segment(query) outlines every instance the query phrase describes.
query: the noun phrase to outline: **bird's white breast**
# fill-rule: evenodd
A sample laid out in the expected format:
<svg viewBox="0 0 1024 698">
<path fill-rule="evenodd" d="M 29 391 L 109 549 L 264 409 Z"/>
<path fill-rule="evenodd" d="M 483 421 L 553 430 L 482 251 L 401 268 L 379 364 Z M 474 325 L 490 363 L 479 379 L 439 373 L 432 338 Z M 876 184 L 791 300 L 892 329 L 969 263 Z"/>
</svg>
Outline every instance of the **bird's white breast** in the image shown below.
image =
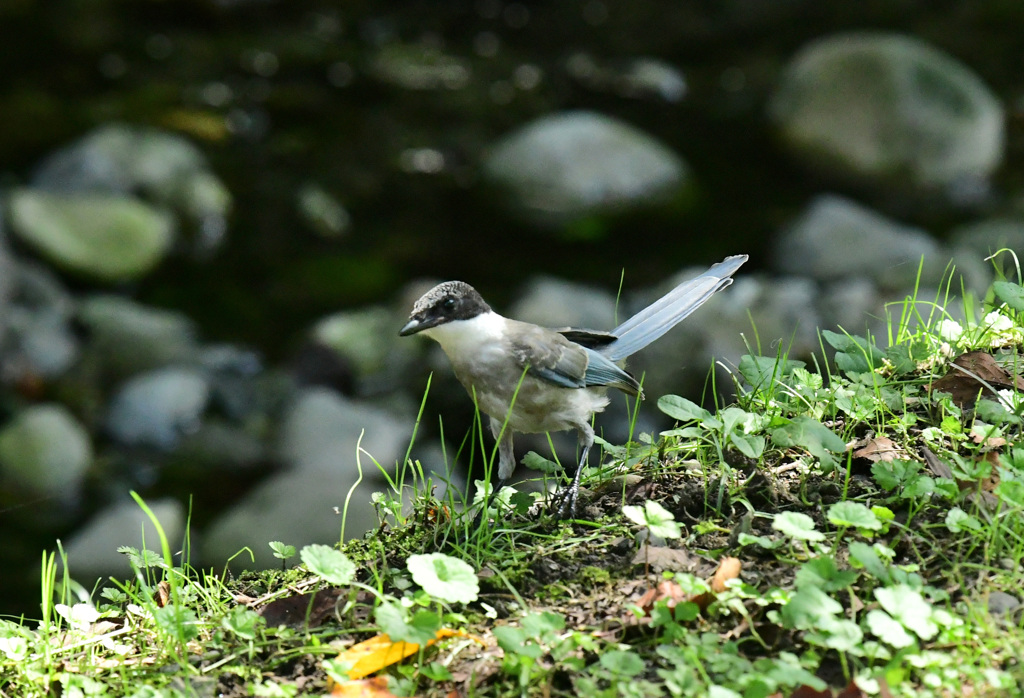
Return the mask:
<svg viewBox="0 0 1024 698">
<path fill-rule="evenodd" d="M 457 320 L 424 330 L 422 334 L 429 336 L 440 344 L 448 356 L 452 358 L 477 355 L 488 347 L 498 348 L 502 340 L 506 319 L 500 315 L 491 311 L 466 320 Z"/>
</svg>

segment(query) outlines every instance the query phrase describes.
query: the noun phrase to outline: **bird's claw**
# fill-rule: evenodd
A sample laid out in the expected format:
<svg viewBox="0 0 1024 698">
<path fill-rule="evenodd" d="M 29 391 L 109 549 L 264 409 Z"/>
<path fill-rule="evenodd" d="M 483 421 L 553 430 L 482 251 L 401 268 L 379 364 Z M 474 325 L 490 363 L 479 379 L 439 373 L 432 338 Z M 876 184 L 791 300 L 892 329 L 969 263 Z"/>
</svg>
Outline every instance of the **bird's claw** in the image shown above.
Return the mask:
<svg viewBox="0 0 1024 698">
<path fill-rule="evenodd" d="M 552 509 L 559 519 L 576 518 L 577 501 L 579 492 L 579 487 L 578 483 L 574 482 L 555 493 Z"/>
</svg>

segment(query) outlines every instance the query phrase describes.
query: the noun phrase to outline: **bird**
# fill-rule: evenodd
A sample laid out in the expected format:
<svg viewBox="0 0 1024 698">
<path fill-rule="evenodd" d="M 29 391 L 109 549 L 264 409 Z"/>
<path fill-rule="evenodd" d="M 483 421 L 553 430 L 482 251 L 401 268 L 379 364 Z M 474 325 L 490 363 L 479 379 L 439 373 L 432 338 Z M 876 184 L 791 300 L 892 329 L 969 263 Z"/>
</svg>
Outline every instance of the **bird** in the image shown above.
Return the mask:
<svg viewBox="0 0 1024 698">
<path fill-rule="evenodd" d="M 472 286 L 462 281 L 447 281 L 434 286 L 415 302 L 407 322 L 399 331 L 400 336 L 420 334 L 436 341 L 447 355 L 456 376 L 480 410 L 489 417 L 489 427 L 498 445 L 498 481 L 480 515 L 509 480 L 516 466 L 513 443 L 514 433 L 542 433 L 576 429 L 580 461 L 572 480 L 557 496 L 560 500 L 558 518 L 575 518 L 581 474 L 595 440 L 592 418 L 609 404 L 608 389 L 613 388 L 643 399 L 641 383 L 621 366 L 624 360 L 655 341 L 733 281 L 732 277 L 748 259 L 747 255 L 728 256 L 698 276 L 683 283 L 608 332 L 573 328 L 551 329 L 505 317 L 495 312 Z"/>
</svg>

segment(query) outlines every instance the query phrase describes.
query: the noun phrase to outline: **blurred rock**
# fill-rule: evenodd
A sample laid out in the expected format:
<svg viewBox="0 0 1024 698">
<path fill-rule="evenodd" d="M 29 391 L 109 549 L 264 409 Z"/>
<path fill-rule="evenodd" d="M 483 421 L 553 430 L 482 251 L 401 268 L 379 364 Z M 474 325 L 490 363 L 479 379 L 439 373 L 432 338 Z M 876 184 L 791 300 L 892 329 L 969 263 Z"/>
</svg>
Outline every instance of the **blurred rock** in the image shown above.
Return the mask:
<svg viewBox="0 0 1024 698">
<path fill-rule="evenodd" d="M 673 66 L 658 59 L 649 57 L 638 57 L 620 63 L 600 64 L 590 55 L 585 53 L 575 53 L 566 62 L 566 71 L 573 77 L 591 89 L 604 92 L 612 92 L 621 96 L 631 98 L 656 98 L 672 103 L 681 101 L 688 90 L 684 75 Z"/>
<path fill-rule="evenodd" d="M 228 469 L 246 469 L 257 465 L 267 457 L 267 447 L 261 438 L 243 429 L 221 420 L 212 419 L 202 423 L 196 430 L 183 435 L 173 457 L 176 462 L 193 470 L 206 472 L 208 477 L 214 471 Z"/>
<path fill-rule="evenodd" d="M 866 279 L 854 278 L 846 278 L 824 285 L 818 299 L 821 327 L 835 331 L 840 328 L 852 334 L 863 336 L 868 329 L 878 340 L 878 333 L 885 325 L 885 310 L 883 300 L 872 282 Z"/>
<path fill-rule="evenodd" d="M 173 222 L 169 216 L 140 201 L 126 196 L 102 194 L 57 194 L 23 188 L 11 193 L 11 227 L 19 237 L 52 263 L 67 270 L 101 281 L 119 281 L 136 278 L 149 271 L 160 262 L 172 242 Z"/>
<path fill-rule="evenodd" d="M 1004 110 L 992 92 L 970 69 L 948 55 L 913 37 L 880 33 L 854 33 L 829 36 L 809 44 L 790 61 L 769 108 L 786 144 L 804 160 L 842 176 L 930 188 L 963 186 L 964 180 L 984 180 L 1000 165 L 1004 148 Z"/>
<path fill-rule="evenodd" d="M 157 129 L 132 127 L 122 124 L 113 124 L 99 128 L 49 157 L 37 169 L 32 180 L 34 186 L 58 193 L 115 193 L 124 195 L 137 194 L 162 207 L 166 207 L 191 220 L 198 230 L 200 248 L 208 250 L 217 246 L 223 237 L 232 205 L 231 195 L 224 184 L 211 172 L 201 151 L 184 137 Z"/>
<path fill-rule="evenodd" d="M 7 247 L 3 225 L 3 218 L 0 214 L 0 345 L 2 345 L 6 330 L 6 324 L 2 319 L 7 317 L 8 308 L 14 291 L 14 261 Z"/>
<path fill-rule="evenodd" d="M 257 396 L 260 390 L 258 378 L 264 369 L 260 356 L 255 351 L 228 344 L 216 344 L 204 347 L 199 356 L 199 364 L 205 369 L 204 373 L 210 385 L 212 404 L 222 413 L 231 419 L 241 422 L 255 414 L 260 415 L 264 413 L 266 406 Z"/>
<path fill-rule="evenodd" d="M 79 358 L 79 343 L 71 326 L 71 318 L 75 304 L 70 295 L 55 276 L 45 268 L 30 262 L 10 260 L 6 262 L 7 276 L 0 283 L 10 290 L 6 311 L 0 314 L 0 335 L 6 330 L 6 341 L 3 345 L 2 363 L 5 379 L 12 382 L 30 382 L 39 378 L 51 379 L 61 375 Z"/>
<path fill-rule="evenodd" d="M 345 311 L 331 315 L 319 321 L 311 331 L 313 344 L 328 347 L 341 356 L 354 374 L 356 381 L 356 393 L 362 395 L 372 395 L 394 389 L 400 385 L 405 371 L 419 353 L 416 343 L 397 340 L 397 330 L 407 319 L 386 307 L 374 306 L 363 310 Z"/>
<path fill-rule="evenodd" d="M 458 89 L 465 87 L 471 77 L 470 66 L 456 56 L 445 54 L 435 47 L 421 44 L 410 44 L 390 43 L 383 46 L 373 58 L 370 65 L 370 72 L 380 80 L 406 89 L 417 90 Z"/>
<path fill-rule="evenodd" d="M 350 497 L 345 537 L 358 537 L 378 523 L 369 495 L 385 488 L 376 463 L 391 472 L 396 461 L 405 455 L 412 422 L 359 402 L 348 400 L 327 389 L 313 388 L 302 391 L 284 418 L 280 439 L 280 456 L 290 468 L 261 483 L 208 528 L 203 539 L 204 560 L 217 566 L 247 545 L 256 555 L 255 567 L 272 566 L 276 561 L 266 543 L 276 539 L 301 548 L 304 544 L 337 541 L 342 525 L 342 512 L 351 487 L 358 477 L 357 460 L 361 463 L 365 480 Z M 247 556 L 234 562 L 240 565 L 252 566 Z"/>
<path fill-rule="evenodd" d="M 166 367 L 141 374 L 124 384 L 113 398 L 106 423 L 111 435 L 123 444 L 152 447 L 167 451 L 173 450 L 184 434 L 197 429 L 210 396 L 210 386 L 207 377 L 197 369 L 181 367 Z"/>
<path fill-rule="evenodd" d="M 138 372 L 193 358 L 198 353 L 194 324 L 190 319 L 178 312 L 146 306 L 124 297 L 98 293 L 83 300 L 78 311 L 78 318 L 88 331 L 88 350 L 98 357 L 103 367 L 117 376 L 128 376 Z"/>
<path fill-rule="evenodd" d="M 64 406 L 53 404 L 33 405 L 19 413 L 0 432 L 0 470 L 5 478 L 34 493 L 57 496 L 69 500 L 77 495 L 93 457 L 93 450 L 89 436 L 83 427 Z"/>
<path fill-rule="evenodd" d="M 485 174 L 491 182 L 508 194 L 513 209 L 541 225 L 558 227 L 590 215 L 613 213 L 665 203 L 683 195 L 690 185 L 690 170 L 680 157 L 649 135 L 625 123 L 601 114 L 583 111 L 573 111 L 542 117 L 506 136 L 496 143 L 483 164 Z"/>
<path fill-rule="evenodd" d="M 125 500 L 108 506 L 94 517 L 69 539 L 65 546 L 68 559 L 68 568 L 72 577 L 90 589 L 96 578 L 111 576 L 121 579 L 131 578 L 131 570 L 126 556 L 116 551 L 119 546 L 130 546 L 140 550 L 144 548 L 162 554 L 160 538 L 156 528 L 145 512 L 133 500 Z M 169 498 L 146 502 L 148 506 L 159 521 L 173 552 L 181 550 L 184 532 L 184 508 L 178 501 Z"/>
<path fill-rule="evenodd" d="M 348 212 L 338 200 L 318 185 L 313 183 L 308 183 L 299 190 L 297 197 L 297 205 L 299 213 L 313 231 L 322 237 L 330 239 L 340 237 L 347 232 L 351 224 L 351 218 Z"/>
<path fill-rule="evenodd" d="M 1005 251 L 989 261 L 988 258 L 1001 250 L 1009 250 L 1017 253 L 1019 259 L 1024 252 L 1024 220 L 1005 218 L 992 218 L 960 226 L 951 231 L 948 243 L 956 252 L 961 263 L 966 264 L 968 259 L 981 266 L 977 273 L 985 273 L 974 286 L 976 291 L 983 292 L 992 278 L 992 270 L 998 266 L 1008 278 L 1016 277 L 1016 272 L 1012 256 Z"/>
<path fill-rule="evenodd" d="M 990 593 L 988 599 L 988 610 L 991 615 L 1005 615 L 1014 612 L 1023 605 L 1019 598 L 1011 594 L 998 590 Z"/>
<path fill-rule="evenodd" d="M 32 263 L 9 260 L 7 264 L 8 275 L 3 282 L 11 292 L 6 311 L 0 315 L 0 325 L 7 333 L 2 359 L 5 378 L 11 382 L 31 381 L 37 378 L 51 379 L 61 375 L 79 358 L 79 343 L 71 326 L 74 303 L 70 295 L 55 276 L 45 268 Z"/>
<path fill-rule="evenodd" d="M 781 272 L 809 277 L 825 282 L 849 277 L 870 279 L 881 289 L 913 289 L 921 259 L 925 261 L 920 277 L 923 284 L 938 285 L 949 261 L 948 256 L 930 236 L 922 230 L 902 225 L 850 200 L 834 195 L 823 195 L 816 198 L 807 209 L 781 236 L 775 245 L 774 265 Z"/>
<path fill-rule="evenodd" d="M 610 330 L 616 323 L 616 299 L 611 294 L 585 285 L 548 277 L 535 277 L 527 282 L 524 292 L 511 307 L 507 316 L 551 328 L 571 327 L 600 330 Z"/>
</svg>

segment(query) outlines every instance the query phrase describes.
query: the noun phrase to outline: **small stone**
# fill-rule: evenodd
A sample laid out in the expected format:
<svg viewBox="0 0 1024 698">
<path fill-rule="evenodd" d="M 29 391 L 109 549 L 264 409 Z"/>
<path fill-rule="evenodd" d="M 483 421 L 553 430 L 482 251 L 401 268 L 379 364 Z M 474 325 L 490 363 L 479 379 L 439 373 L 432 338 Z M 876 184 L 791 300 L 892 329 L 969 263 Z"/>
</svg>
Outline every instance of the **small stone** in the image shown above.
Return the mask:
<svg viewBox="0 0 1024 698">
<path fill-rule="evenodd" d="M 118 392 L 112 402 L 106 424 L 114 438 L 125 444 L 152 447 L 167 451 L 174 450 L 184 433 L 197 429 L 210 396 L 210 385 L 204 374 L 195 369 L 179 367 L 167 367 L 142 374 L 128 381 Z"/>
<path fill-rule="evenodd" d="M 399 385 L 404 372 L 414 360 L 419 350 L 414 342 L 394 342 L 395 328 L 401 326 L 405 319 L 389 308 L 377 306 L 360 310 L 344 311 L 325 317 L 316 324 L 311 332 L 314 344 L 328 347 L 345 359 L 356 375 L 358 392 L 362 394 L 380 393 L 382 389 Z"/>
<path fill-rule="evenodd" d="M 527 282 L 525 291 L 510 309 L 509 317 L 551 328 L 570 327 L 609 331 L 616 323 L 616 301 L 612 294 L 587 286 L 549 277 L 536 277 Z"/>
<path fill-rule="evenodd" d="M 69 570 L 77 581 L 90 586 L 95 578 L 111 576 L 124 579 L 131 571 L 127 558 L 116 550 L 122 546 L 130 546 L 140 550 L 145 548 L 161 554 L 160 537 L 150 518 L 134 501 L 126 500 L 110 506 L 96 515 L 69 539 L 66 545 Z M 180 502 L 169 498 L 146 502 L 173 547 L 180 543 L 184 532 L 184 509 Z"/>
<path fill-rule="evenodd" d="M 42 404 L 30 407 L 20 413 L 0 431 L 0 464 L 4 476 L 18 485 L 37 493 L 72 498 L 77 495 L 93 457 L 92 445 L 88 434 L 75 417 L 64 406 L 53 404 Z"/>
<path fill-rule="evenodd" d="M 338 538 L 343 523 L 342 512 L 348 513 L 343 526 L 346 538 L 357 537 L 379 523 L 369 494 L 388 488 L 375 463 L 389 467 L 404 455 L 408 442 L 410 421 L 358 401 L 348 400 L 327 389 L 310 387 L 300 393 L 284 418 L 278 453 L 289 469 L 264 481 L 215 521 L 207 530 L 203 538 L 204 559 L 220 565 L 244 545 L 250 547 L 256 555 L 255 566 L 265 567 L 276 563 L 266 541 L 281 540 L 297 546 Z M 349 498 L 348 491 L 360 476 L 360 466 L 364 480 Z M 235 565 L 253 566 L 247 558 L 234 560 Z"/>
<path fill-rule="evenodd" d="M 995 615 L 1004 615 L 1012 612 L 1021 607 L 1022 603 L 1018 597 L 1002 591 L 994 591 L 989 594 L 988 601 L 988 609 L 990 614 Z"/>
<path fill-rule="evenodd" d="M 124 297 L 106 294 L 98 294 L 86 298 L 79 307 L 78 319 L 88 330 L 88 347 L 108 371 L 118 376 L 126 376 L 194 357 L 198 351 L 195 328 L 191 320 L 181 313 L 147 306 Z"/>
<path fill-rule="evenodd" d="M 816 198 L 807 209 L 782 235 L 775 246 L 775 267 L 782 272 L 829 282 L 848 277 L 870 279 L 881 289 L 911 289 L 918 283 L 937 286 L 941 281 L 948 259 L 939 246 L 925 231 L 900 224 L 851 200 L 836 195 L 823 195 Z M 924 265 L 918 278 L 919 264 L 923 258 Z"/>
<path fill-rule="evenodd" d="M 591 215 L 615 213 L 665 203 L 682 195 L 689 185 L 689 169 L 682 159 L 663 144 L 637 128 L 602 114 L 584 111 L 574 111 L 542 117 L 501 139 L 483 162 L 484 172 L 490 181 L 507 193 L 513 208 L 538 224 L 559 227 Z"/>
<path fill-rule="evenodd" d="M 28 189 L 20 189 L 11 194 L 11 225 L 19 237 L 54 264 L 73 272 L 103 281 L 119 281 L 136 278 L 151 270 L 161 260 L 171 244 L 174 225 L 170 217 L 135 199 L 125 196 L 101 194 L 73 194 L 63 195 Z"/>
</svg>

